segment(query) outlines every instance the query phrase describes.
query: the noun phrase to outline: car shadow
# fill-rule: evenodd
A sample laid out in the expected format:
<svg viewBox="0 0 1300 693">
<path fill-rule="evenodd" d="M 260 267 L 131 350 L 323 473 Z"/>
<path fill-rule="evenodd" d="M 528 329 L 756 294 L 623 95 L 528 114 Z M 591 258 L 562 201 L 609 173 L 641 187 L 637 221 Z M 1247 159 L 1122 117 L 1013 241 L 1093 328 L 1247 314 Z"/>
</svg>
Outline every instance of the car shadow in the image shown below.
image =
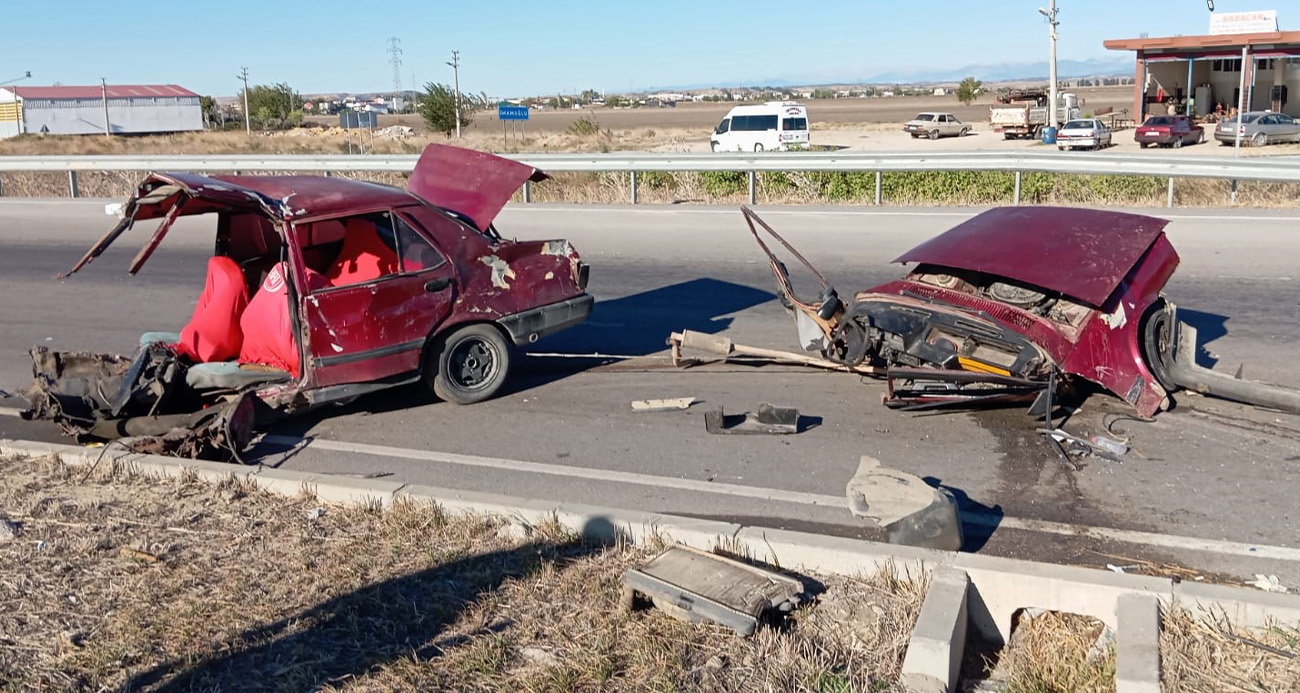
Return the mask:
<svg viewBox="0 0 1300 693">
<path fill-rule="evenodd" d="M 199 690 L 241 691 L 276 690 L 313 691 L 328 683 L 346 680 L 402 658 L 428 660 L 469 641 L 475 634 L 501 632 L 513 626 L 507 618 L 494 621 L 470 636 L 443 634 L 465 612 L 500 588 L 507 580 L 527 577 L 548 564 L 562 564 L 589 554 L 614 536 L 614 526 L 600 518 L 582 530 L 586 538 L 561 543 L 540 541 L 509 550 L 501 550 L 464 557 L 427 569 L 368 585 L 269 623 L 245 630 L 234 640 L 233 647 L 217 646 L 205 656 L 167 661 L 132 677 L 122 689 L 177 693 Z"/>
<path fill-rule="evenodd" d="M 1189 309 L 1179 306 L 1177 310 L 1177 320 L 1196 328 L 1198 340 L 1196 352 L 1196 364 L 1210 369 L 1216 364 L 1218 359 L 1212 356 L 1206 347 L 1211 342 L 1227 335 L 1228 331 L 1226 325 L 1229 318 L 1222 315 Z"/>
</svg>

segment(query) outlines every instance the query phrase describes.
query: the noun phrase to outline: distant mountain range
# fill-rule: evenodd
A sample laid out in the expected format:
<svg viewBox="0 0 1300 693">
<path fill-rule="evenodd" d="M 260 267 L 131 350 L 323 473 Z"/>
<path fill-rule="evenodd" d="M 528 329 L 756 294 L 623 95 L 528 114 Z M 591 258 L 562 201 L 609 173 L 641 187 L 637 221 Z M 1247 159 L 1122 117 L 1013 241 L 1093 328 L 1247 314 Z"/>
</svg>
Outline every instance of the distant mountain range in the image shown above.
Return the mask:
<svg viewBox="0 0 1300 693">
<path fill-rule="evenodd" d="M 1048 61 L 986 64 L 973 64 L 958 68 L 896 69 L 850 77 L 841 70 L 834 73 L 828 72 L 776 79 L 772 78 L 753 79 L 740 84 L 730 82 L 686 84 L 664 86 L 638 87 L 638 91 L 695 90 L 731 86 L 802 87 L 824 85 L 867 84 L 887 85 L 892 84 L 922 84 L 956 82 L 967 77 L 973 77 L 985 82 L 1032 80 L 1047 80 L 1049 73 Z M 1058 59 L 1058 79 L 1126 75 L 1133 74 L 1133 59 L 1126 57 L 1078 60 Z"/>
</svg>

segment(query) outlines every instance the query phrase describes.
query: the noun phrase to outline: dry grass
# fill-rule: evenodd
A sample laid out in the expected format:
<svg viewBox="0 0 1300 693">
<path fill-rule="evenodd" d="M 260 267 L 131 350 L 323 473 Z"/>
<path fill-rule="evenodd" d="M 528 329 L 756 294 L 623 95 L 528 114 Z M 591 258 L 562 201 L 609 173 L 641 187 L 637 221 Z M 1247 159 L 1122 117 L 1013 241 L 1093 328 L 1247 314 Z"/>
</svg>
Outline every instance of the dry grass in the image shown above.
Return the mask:
<svg viewBox="0 0 1300 693">
<path fill-rule="evenodd" d="M 925 586 L 887 571 L 868 579 L 831 579 L 819 602 L 796 613 L 784 630 L 769 629 L 743 640 L 720 628 L 681 623 L 656 610 L 625 613 L 618 608 L 619 576 L 656 547 L 594 546 L 577 541 L 555 526 L 535 527 L 526 539 L 494 518 L 447 517 L 436 507 L 406 502 L 387 510 L 323 506 L 313 499 L 274 497 L 232 480 L 215 486 L 189 479 L 152 481 L 106 463 L 96 470 L 73 469 L 49 460 L 0 460 L 0 513 L 21 525 L 17 538 L 0 544 L 0 691 L 418 690 L 487 691 L 835 691 L 892 689 Z"/>
<path fill-rule="evenodd" d="M 1233 626 L 1222 612 L 1203 614 L 1199 617 L 1190 610 L 1175 605 L 1162 610 L 1162 630 L 1160 640 L 1162 664 L 1162 689 L 1171 693 L 1217 693 L 1225 691 L 1242 691 L 1250 693 L 1300 691 L 1300 630 L 1295 626 L 1272 625 L 1261 629 L 1247 629 Z"/>
<path fill-rule="evenodd" d="M 1000 689 L 1012 693 L 1112 693 L 1115 689 L 1115 651 L 1113 642 L 1107 638 L 1105 626 L 1098 620 L 1082 615 L 1051 611 L 1042 611 L 1030 616 L 1028 612 L 1022 614 L 1009 642 L 998 655 L 991 679 L 1002 682 Z"/>
</svg>

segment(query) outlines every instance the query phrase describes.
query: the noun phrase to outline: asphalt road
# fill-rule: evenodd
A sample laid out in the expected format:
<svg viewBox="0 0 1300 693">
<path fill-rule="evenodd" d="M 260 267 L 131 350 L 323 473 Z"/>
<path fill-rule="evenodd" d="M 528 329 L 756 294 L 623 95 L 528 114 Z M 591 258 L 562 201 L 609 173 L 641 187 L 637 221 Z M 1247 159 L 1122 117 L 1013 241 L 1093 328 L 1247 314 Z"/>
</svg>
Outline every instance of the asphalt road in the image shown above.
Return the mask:
<svg viewBox="0 0 1300 693">
<path fill-rule="evenodd" d="M 883 384 L 849 375 L 778 366 L 715 365 L 682 371 L 668 365 L 663 339 L 681 328 L 724 334 L 743 344 L 794 349 L 794 325 L 772 296 L 766 263 L 734 208 L 511 207 L 497 226 L 522 238 L 569 238 L 593 267 L 591 290 L 600 301 L 588 324 L 532 346 L 503 396 L 468 408 L 439 402 L 417 386 L 392 391 L 290 422 L 259 448 L 263 463 L 332 474 L 386 473 L 392 480 L 869 537 L 879 536 L 850 515 L 843 505 L 844 487 L 863 453 L 956 490 L 971 518 L 969 550 L 1098 566 L 1139 559 L 1237 576 L 1266 571 L 1300 584 L 1300 563 L 1263 559 L 1270 546 L 1300 550 L 1300 514 L 1294 501 L 1294 475 L 1300 467 L 1300 418 L 1187 395 L 1153 423 L 1121 421 L 1116 429 L 1130 436 L 1134 451 L 1121 463 L 1087 459 L 1079 470 L 1062 465 L 1033 433 L 1037 423 L 1017 409 L 920 415 L 889 411 L 880 405 Z M 31 377 L 25 351 L 36 343 L 59 349 L 131 352 L 141 331 L 176 328 L 186 320 L 202 284 L 213 230 L 200 220 L 177 226 L 137 278 L 126 277 L 125 266 L 146 237 L 138 228 L 72 280 L 55 279 L 111 224 L 99 201 L 4 201 L 0 210 L 0 386 L 11 392 Z M 1300 333 L 1294 215 L 1256 211 L 1175 212 L 1167 231 L 1184 260 L 1166 292 L 1201 330 L 1208 362 L 1232 373 L 1243 363 L 1246 377 L 1300 385 L 1293 349 Z M 900 275 L 889 259 L 978 211 L 781 208 L 759 212 L 846 293 Z M 763 400 L 800 408 L 809 426 L 795 437 L 708 436 L 701 413 L 722 405 L 729 413 L 754 409 Z M 1101 434 L 1104 416 L 1126 412 L 1121 402 L 1096 394 L 1066 424 L 1075 434 Z M 686 412 L 633 414 L 630 400 L 680 396 L 704 400 Z M 49 428 L 0 415 L 0 437 L 57 437 Z M 1078 536 L 1089 527 L 1120 531 L 1108 540 Z M 1188 538 L 1231 542 L 1209 549 Z M 312 441 L 290 447 L 283 437 Z"/>
</svg>

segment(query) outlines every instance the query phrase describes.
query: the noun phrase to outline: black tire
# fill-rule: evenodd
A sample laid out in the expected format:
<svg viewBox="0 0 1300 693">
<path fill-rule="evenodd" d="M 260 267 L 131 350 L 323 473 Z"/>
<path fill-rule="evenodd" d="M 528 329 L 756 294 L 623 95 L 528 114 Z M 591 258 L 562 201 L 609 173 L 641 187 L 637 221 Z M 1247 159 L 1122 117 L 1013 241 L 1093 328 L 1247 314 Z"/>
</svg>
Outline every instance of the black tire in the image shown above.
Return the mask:
<svg viewBox="0 0 1300 693">
<path fill-rule="evenodd" d="M 1159 384 L 1168 391 L 1173 391 L 1178 388 L 1168 373 L 1168 363 L 1173 351 L 1173 322 L 1166 310 L 1166 302 L 1159 298 L 1145 313 L 1139 328 L 1140 350 L 1144 361 Z"/>
<path fill-rule="evenodd" d="M 1250 141 L 1253 146 L 1266 146 L 1268 143 L 1268 137 L 1266 133 L 1260 132 L 1252 136 Z"/>
<path fill-rule="evenodd" d="M 498 328 L 492 325 L 480 323 L 461 327 L 444 336 L 437 338 L 426 356 L 424 378 L 439 398 L 458 404 L 470 404 L 486 400 L 494 396 L 506 381 L 511 365 L 512 347 Z"/>
<path fill-rule="evenodd" d="M 1175 149 L 1183 147 L 1184 141 L 1181 136 L 1173 141 L 1172 145 Z"/>
<path fill-rule="evenodd" d="M 928 135 L 930 140 L 935 140 L 939 139 L 940 135 L 939 131 L 936 129 L 930 131 Z"/>
<path fill-rule="evenodd" d="M 1142 149 L 1146 149 L 1149 145 L 1149 143 L 1145 142 L 1139 142 L 1139 147 Z"/>
<path fill-rule="evenodd" d="M 968 135 L 969 131 L 969 129 L 965 127 L 963 127 L 959 133 L 959 137 L 964 137 Z"/>
<path fill-rule="evenodd" d="M 718 149 L 718 146 L 716 142 L 712 142 L 710 143 L 711 151 L 716 153 Z"/>
<path fill-rule="evenodd" d="M 1203 130 L 1198 135 L 1196 142 L 1196 144 L 1204 144 L 1205 140 L 1205 135 Z"/>
<path fill-rule="evenodd" d="M 764 146 L 760 143 L 756 143 L 754 146 L 753 151 L 756 152 L 760 152 L 764 151 Z"/>
</svg>

